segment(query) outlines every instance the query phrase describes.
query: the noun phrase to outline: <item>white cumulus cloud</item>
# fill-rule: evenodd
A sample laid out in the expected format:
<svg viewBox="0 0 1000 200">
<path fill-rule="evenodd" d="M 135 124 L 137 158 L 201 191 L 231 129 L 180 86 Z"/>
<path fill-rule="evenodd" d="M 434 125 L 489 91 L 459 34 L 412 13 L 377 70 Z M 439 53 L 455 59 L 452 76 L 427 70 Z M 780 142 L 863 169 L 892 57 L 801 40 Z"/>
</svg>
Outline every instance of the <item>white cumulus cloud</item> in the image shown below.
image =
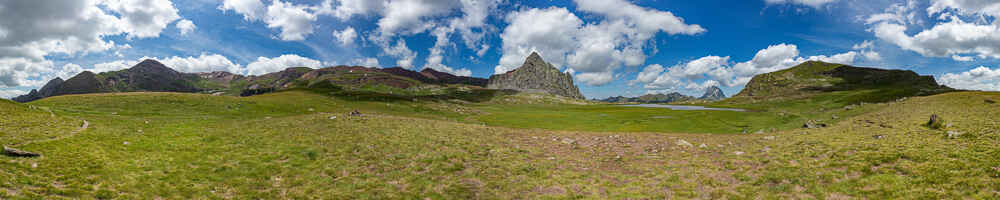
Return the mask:
<svg viewBox="0 0 1000 200">
<path fill-rule="evenodd" d="M 22 95 L 29 93 L 28 92 L 28 91 L 19 90 L 15 89 L 0 89 L 0 98 L 8 99 Z"/>
<path fill-rule="evenodd" d="M 50 1 L 0 1 L 0 29 L 4 37 L 0 37 L 0 58 L 27 58 L 39 60 L 53 53 L 64 53 L 69 55 L 92 52 L 102 52 L 116 47 L 113 41 L 106 41 L 103 37 L 123 34 L 130 38 L 141 38 L 156 37 L 170 23 L 179 18 L 177 11 L 169 1 L 163 0 L 146 1 L 118 0 L 54 0 Z"/>
<path fill-rule="evenodd" d="M 266 12 L 265 5 L 259 0 L 223 0 L 221 5 L 217 8 L 223 11 L 232 10 L 239 14 L 243 15 L 245 20 L 250 21 L 261 20 L 266 17 Z"/>
<path fill-rule="evenodd" d="M 578 46 L 575 37 L 583 21 L 567 9 L 553 7 L 545 9 L 534 8 L 509 14 L 506 19 L 509 23 L 500 36 L 503 40 L 502 47 L 503 55 L 494 71 L 495 74 L 505 73 L 519 67 L 527 56 L 536 51 L 548 62 L 559 68 L 565 64 L 565 55 Z"/>
<path fill-rule="evenodd" d="M 129 37 L 147 38 L 148 37 L 158 37 L 160 33 L 164 29 L 171 23 L 180 18 L 178 11 L 170 0 L 105 0 L 105 4 L 111 11 L 121 14 L 121 23 L 117 23 L 121 28 L 125 30 Z"/>
<path fill-rule="evenodd" d="M 399 58 L 396 63 L 397 66 L 402 67 L 408 69 L 412 68 L 414 65 L 413 63 L 417 55 L 416 52 L 412 51 L 406 44 L 405 40 L 401 39 L 397 40 L 396 44 L 383 49 L 384 53 L 394 57 Z"/>
<path fill-rule="evenodd" d="M 0 56 L 0 87 L 38 86 L 53 77 L 60 76 L 61 69 L 57 68 L 45 57 L 57 54 L 73 57 L 82 54 L 126 48 L 130 45 L 118 45 L 104 37 L 123 35 L 130 39 L 137 39 L 157 37 L 171 23 L 179 19 L 178 11 L 169 0 L 52 0 L 50 1 L 0 1 Z"/>
<path fill-rule="evenodd" d="M 648 83 L 653 81 L 663 72 L 665 68 L 662 65 L 658 64 L 654 64 L 647 66 L 640 72 L 635 80 L 635 82 L 644 83 Z"/>
<path fill-rule="evenodd" d="M 244 16 L 246 21 L 263 21 L 271 29 L 281 29 L 280 39 L 285 40 L 303 40 L 313 33 L 314 24 L 319 16 L 332 16 L 346 22 L 356 16 L 365 17 L 374 17 L 376 24 L 375 30 L 363 36 L 353 28 L 332 32 L 342 46 L 353 44 L 356 38 L 363 37 L 380 48 L 383 54 L 397 59 L 396 65 L 409 68 L 413 67 L 416 53 L 404 44 L 403 37 L 423 33 L 432 32 L 437 40 L 436 45 L 429 50 L 433 54 L 428 57 L 428 63 L 424 66 L 443 69 L 450 68 L 442 63 L 446 48 L 456 47 L 453 42 L 453 38 L 460 38 L 466 48 L 473 50 L 481 57 L 492 47 L 483 41 L 487 34 L 497 29 L 485 22 L 503 0 L 325 0 L 316 4 L 283 2 L 276 0 L 267 5 L 259 0 L 223 0 L 222 5 L 217 8 L 223 11 L 233 11 Z M 456 69 L 457 73 L 468 69 Z"/>
<path fill-rule="evenodd" d="M 820 61 L 845 64 L 850 64 L 859 59 L 861 54 L 855 51 L 851 51 L 833 55 L 820 55 L 805 57 L 799 57 L 800 52 L 795 44 L 777 44 L 758 51 L 752 60 L 741 62 L 732 62 L 728 56 L 706 56 L 667 68 L 657 65 L 651 65 L 642 70 L 631 83 L 640 84 L 647 90 L 659 92 L 680 90 L 685 89 L 698 91 L 713 86 L 735 87 L 745 85 L 753 76 L 789 68 L 807 61 Z"/>
<path fill-rule="evenodd" d="M 333 35 L 342 46 L 348 46 L 354 44 L 355 39 L 358 37 L 357 33 L 353 27 L 348 27 L 344 29 L 339 31 L 335 31 L 334 30 Z"/>
<path fill-rule="evenodd" d="M 351 62 L 353 66 L 354 65 L 358 65 L 366 67 L 381 67 L 380 63 L 379 63 L 378 59 L 369 57 L 365 58 L 361 58 L 355 59 Z"/>
<path fill-rule="evenodd" d="M 603 85 L 615 80 L 617 70 L 624 66 L 635 67 L 642 65 L 648 56 L 645 51 L 650 39 L 661 32 L 672 35 L 694 35 L 707 31 L 699 25 L 686 24 L 684 20 L 670 12 L 641 7 L 623 0 L 575 0 L 578 10 L 601 17 L 599 22 L 586 24 L 576 15 L 565 8 L 553 7 L 542 9 L 534 8 L 509 14 L 506 19 L 509 23 L 501 35 L 503 52 L 499 65 L 495 68 L 494 73 L 503 73 L 519 67 L 525 58 L 533 52 L 538 52 L 549 62 L 558 68 L 567 67 L 576 73 L 577 80 L 588 85 Z"/>
<path fill-rule="evenodd" d="M 978 15 L 976 14 L 989 15 L 995 17 L 1000 17 L 1000 1 L 990 0 L 932 0 L 932 5 L 927 8 L 928 15 L 932 15 L 945 12 L 949 9 L 953 9 L 957 11 L 962 15 Z"/>
<path fill-rule="evenodd" d="M 764 1 L 768 4 L 791 4 L 802 5 L 811 7 L 816 8 L 820 8 L 824 5 L 838 1 L 836 0 L 766 0 Z"/>
<path fill-rule="evenodd" d="M 217 54 L 209 54 L 203 53 L 197 57 L 179 57 L 175 56 L 164 58 L 151 58 L 159 61 L 165 65 L 175 70 L 188 73 L 203 72 L 223 71 L 240 74 L 242 70 L 241 66 L 234 63 L 224 56 Z M 141 61 L 148 58 L 142 58 Z"/>
<path fill-rule="evenodd" d="M 304 40 L 309 35 L 313 33 L 314 26 L 311 23 L 317 19 L 316 15 L 307 11 L 308 6 L 297 5 L 287 2 L 282 2 L 279 0 L 274 0 L 272 4 L 267 7 L 267 14 L 268 16 L 265 21 L 268 25 L 269 28 L 280 28 L 281 30 L 280 36 L 282 40 L 291 41 Z"/>
<path fill-rule="evenodd" d="M 197 28 L 195 24 L 190 20 L 185 19 L 178 21 L 175 25 L 178 30 L 179 30 L 181 35 L 186 35 L 192 32 Z"/>
<path fill-rule="evenodd" d="M 961 89 L 991 91 L 1000 91 L 1000 68 L 995 69 L 991 69 L 984 66 L 981 66 L 968 71 L 955 74 L 956 73 L 948 73 L 941 76 L 938 80 L 942 84 L 951 87 Z"/>
<path fill-rule="evenodd" d="M 307 67 L 316 69 L 322 67 L 322 62 L 293 54 L 288 54 L 273 58 L 260 57 L 255 61 L 246 65 L 247 75 L 261 75 L 269 73 L 281 71 L 291 67 Z"/>
<path fill-rule="evenodd" d="M 317 20 L 317 15 L 315 12 L 316 7 L 307 5 L 297 5 L 290 2 L 283 2 L 280 0 L 274 0 L 267 6 L 259 0 L 224 0 L 218 9 L 224 11 L 232 10 L 239 14 L 243 15 L 245 20 L 250 21 L 263 21 L 270 29 L 280 29 L 279 39 L 287 41 L 301 41 L 313 33 L 314 29 L 313 22 Z"/>
<path fill-rule="evenodd" d="M 1000 2 L 996 1 L 968 0 L 936 0 L 926 10 L 929 17 L 936 17 L 940 22 L 925 29 L 918 17 L 918 4 L 914 1 L 892 5 L 882 13 L 869 16 L 865 23 L 871 25 L 870 31 L 879 39 L 895 45 L 902 49 L 915 52 L 927 57 L 950 57 L 957 61 L 963 61 L 972 60 L 972 57 L 1000 59 L 1000 24 L 996 23 L 996 18 L 1000 13 Z M 971 17 L 979 20 L 967 21 Z"/>
<path fill-rule="evenodd" d="M 51 61 L 43 60 L 42 61 L 24 58 L 4 58 L 0 60 L 0 87 L 32 86 L 36 86 L 41 82 L 40 78 L 42 78 L 39 74 L 49 74 L 53 72 L 53 64 Z M 29 80 L 29 78 L 34 78 L 34 80 Z"/>
</svg>

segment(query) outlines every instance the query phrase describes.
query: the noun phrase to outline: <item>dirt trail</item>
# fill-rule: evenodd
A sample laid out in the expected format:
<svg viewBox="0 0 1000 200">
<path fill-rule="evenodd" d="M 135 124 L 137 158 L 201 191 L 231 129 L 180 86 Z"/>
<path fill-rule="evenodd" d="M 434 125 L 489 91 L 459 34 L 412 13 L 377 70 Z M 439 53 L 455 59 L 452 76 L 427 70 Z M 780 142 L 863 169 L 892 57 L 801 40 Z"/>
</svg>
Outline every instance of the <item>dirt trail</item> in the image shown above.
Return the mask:
<svg viewBox="0 0 1000 200">
<path fill-rule="evenodd" d="M 79 133 L 89 128 L 89 123 L 87 120 L 83 120 L 83 124 L 80 127 L 73 131 L 68 134 L 55 137 L 47 139 L 28 141 L 18 144 L 11 145 L 15 147 L 17 146 L 21 146 L 31 144 L 33 143 L 46 142 L 64 139 L 67 138 L 74 136 Z"/>
</svg>

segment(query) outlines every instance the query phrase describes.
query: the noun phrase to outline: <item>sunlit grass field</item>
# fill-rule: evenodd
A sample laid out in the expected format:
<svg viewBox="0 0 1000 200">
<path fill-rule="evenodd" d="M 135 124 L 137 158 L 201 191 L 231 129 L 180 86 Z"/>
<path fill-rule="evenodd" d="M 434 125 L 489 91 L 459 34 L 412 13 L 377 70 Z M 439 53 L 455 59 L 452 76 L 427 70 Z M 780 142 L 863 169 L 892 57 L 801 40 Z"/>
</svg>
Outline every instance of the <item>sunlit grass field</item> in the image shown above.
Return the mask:
<svg viewBox="0 0 1000 200">
<path fill-rule="evenodd" d="M 799 198 L 838 199 L 991 199 L 1000 194 L 1000 105 L 988 102 L 1000 100 L 1000 93 L 960 92 L 874 104 L 837 103 L 844 95 L 769 104 L 713 105 L 751 109 L 747 112 L 717 111 L 679 111 L 553 101 L 536 101 L 516 95 L 478 102 L 456 100 L 359 98 L 296 90 L 244 98 L 195 94 L 161 93 L 94 94 L 53 97 L 26 104 L 0 101 L 0 138 L 5 145 L 42 154 L 39 158 L 0 157 L 0 199 L 313 199 L 665 199 L 776 199 Z M 923 126 L 931 114 L 937 114 L 951 125 L 939 131 Z M 820 129 L 799 129 L 806 120 L 820 120 L 832 126 Z M 84 119 L 90 127 L 77 133 Z M 354 110 L 361 112 L 362 116 L 347 115 Z"/>
</svg>

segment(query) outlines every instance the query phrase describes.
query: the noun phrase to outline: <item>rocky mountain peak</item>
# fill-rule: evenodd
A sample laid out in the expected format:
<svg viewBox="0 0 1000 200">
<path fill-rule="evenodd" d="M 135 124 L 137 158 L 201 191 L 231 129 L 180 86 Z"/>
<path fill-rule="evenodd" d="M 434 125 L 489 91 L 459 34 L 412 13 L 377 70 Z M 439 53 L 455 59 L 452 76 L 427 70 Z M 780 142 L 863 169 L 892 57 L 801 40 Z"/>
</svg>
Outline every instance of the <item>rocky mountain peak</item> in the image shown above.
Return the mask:
<svg viewBox="0 0 1000 200">
<path fill-rule="evenodd" d="M 532 52 L 526 59 L 525 63 L 545 63 L 545 62 L 540 55 L 536 52 Z"/>
<path fill-rule="evenodd" d="M 144 59 L 144 60 L 137 64 L 136 66 L 142 66 L 146 65 L 153 66 L 164 66 L 163 64 L 154 59 Z"/>
<path fill-rule="evenodd" d="M 528 56 L 522 66 L 514 70 L 501 74 L 497 74 L 490 77 L 487 87 L 491 89 L 505 89 L 516 90 L 524 92 L 542 92 L 560 96 L 578 99 L 584 99 L 583 95 L 579 91 L 579 90 L 573 82 L 572 75 L 567 73 L 563 73 L 549 63 L 545 62 L 537 52 L 533 52 L 530 56 Z"/>
<path fill-rule="evenodd" d="M 42 87 L 39 91 L 39 95 L 44 96 L 52 96 L 61 86 L 65 81 L 59 77 L 55 77 L 57 78 L 51 80 Z"/>
<path fill-rule="evenodd" d="M 726 98 L 726 97 L 722 90 L 716 86 L 712 86 L 708 88 L 707 87 L 705 92 L 702 97 L 698 98 L 700 99 L 709 100 L 721 100 Z"/>
<path fill-rule="evenodd" d="M 127 70 L 131 73 L 136 74 L 154 74 L 168 76 L 179 76 L 181 72 L 178 72 L 153 59 L 146 59 Z"/>
<path fill-rule="evenodd" d="M 62 77 L 57 77 L 49 81 L 46 85 L 53 84 L 51 83 L 56 82 L 60 83 L 65 81 L 62 79 L 60 78 Z"/>
</svg>

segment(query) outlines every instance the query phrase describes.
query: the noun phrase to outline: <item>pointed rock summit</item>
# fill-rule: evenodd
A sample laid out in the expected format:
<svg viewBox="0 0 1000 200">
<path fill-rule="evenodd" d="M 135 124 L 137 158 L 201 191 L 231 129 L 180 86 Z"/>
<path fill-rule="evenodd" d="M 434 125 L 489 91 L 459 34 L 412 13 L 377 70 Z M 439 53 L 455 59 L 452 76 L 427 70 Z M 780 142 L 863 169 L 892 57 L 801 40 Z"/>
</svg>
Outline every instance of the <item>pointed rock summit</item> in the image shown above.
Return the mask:
<svg viewBox="0 0 1000 200">
<path fill-rule="evenodd" d="M 716 86 L 712 86 L 708 88 L 707 88 L 705 92 L 702 97 L 698 99 L 715 101 L 725 99 L 726 97 L 722 90 Z"/>
<path fill-rule="evenodd" d="M 585 99 L 573 82 L 572 75 L 568 73 L 563 73 L 549 63 L 545 62 L 537 52 L 533 52 L 525 61 L 522 66 L 514 70 L 501 74 L 497 74 L 490 77 L 487 87 L 491 89 L 507 89 L 516 90 L 524 92 L 543 92 L 555 95 L 578 99 Z"/>
</svg>

